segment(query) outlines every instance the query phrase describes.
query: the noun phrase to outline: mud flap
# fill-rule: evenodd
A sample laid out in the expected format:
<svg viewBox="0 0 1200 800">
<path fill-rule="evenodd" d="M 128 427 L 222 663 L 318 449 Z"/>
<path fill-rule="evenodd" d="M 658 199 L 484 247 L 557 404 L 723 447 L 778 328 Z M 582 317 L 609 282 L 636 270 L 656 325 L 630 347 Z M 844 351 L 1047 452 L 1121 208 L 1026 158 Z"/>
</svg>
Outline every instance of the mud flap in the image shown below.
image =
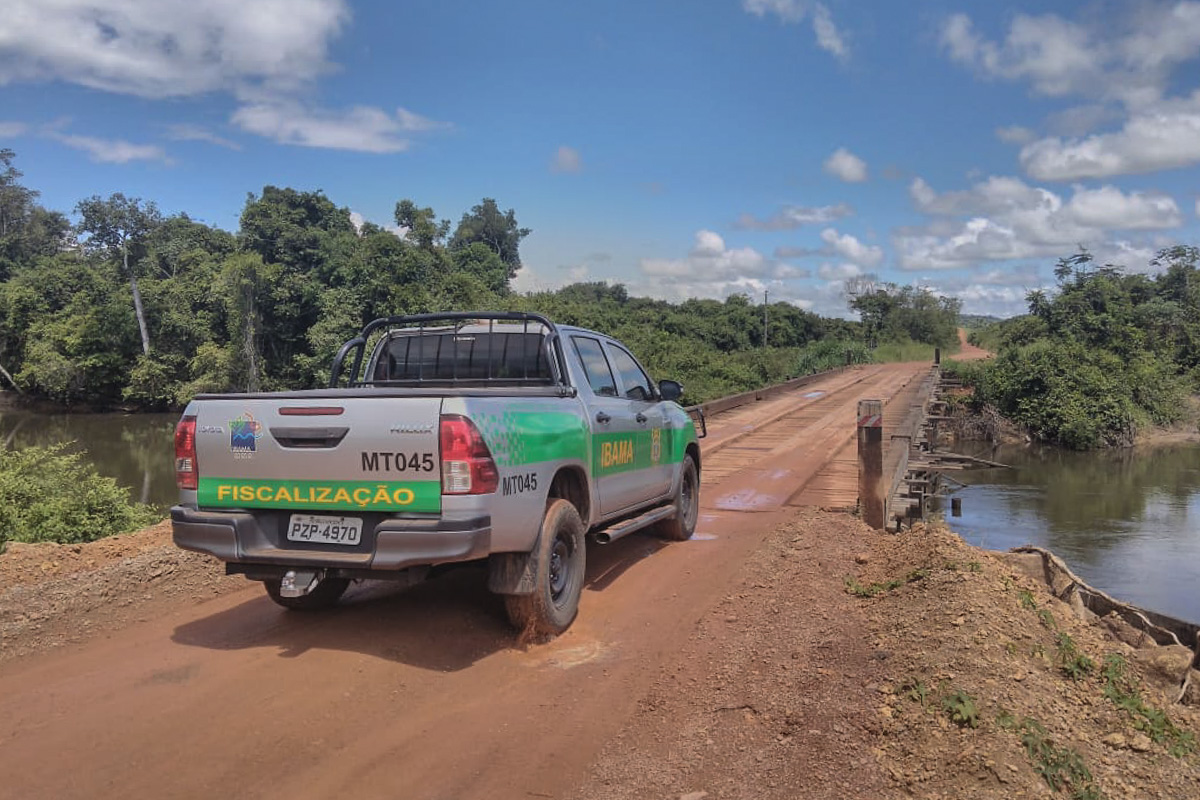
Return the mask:
<svg viewBox="0 0 1200 800">
<path fill-rule="evenodd" d="M 535 541 L 532 551 L 527 553 L 512 552 L 492 554 L 488 559 L 488 587 L 493 593 L 511 595 L 527 595 L 534 592 L 537 562 L 538 545 Z"/>
</svg>

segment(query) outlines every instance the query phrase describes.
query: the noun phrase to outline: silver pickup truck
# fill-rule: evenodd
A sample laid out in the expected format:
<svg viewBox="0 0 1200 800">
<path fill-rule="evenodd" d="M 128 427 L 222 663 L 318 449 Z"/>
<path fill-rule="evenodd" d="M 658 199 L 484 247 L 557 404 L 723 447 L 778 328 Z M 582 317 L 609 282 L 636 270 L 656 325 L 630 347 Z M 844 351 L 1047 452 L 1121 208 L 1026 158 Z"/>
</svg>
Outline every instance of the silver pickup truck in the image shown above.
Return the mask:
<svg viewBox="0 0 1200 800">
<path fill-rule="evenodd" d="M 602 544 L 651 525 L 666 539 L 688 539 L 696 527 L 701 453 L 693 420 L 676 402 L 683 389 L 674 381 L 653 382 L 628 349 L 602 333 L 554 324 L 540 315 L 513 312 L 422 315 L 375 320 L 337 353 L 328 389 L 252 394 L 202 394 L 188 404 L 175 432 L 175 462 L 181 501 L 171 511 L 175 544 L 225 561 L 227 572 L 263 582 L 271 599 L 290 609 L 317 609 L 336 603 L 352 579 L 420 580 L 434 566 L 487 559 L 489 589 L 504 596 L 511 623 L 528 632 L 555 636 L 575 619 L 585 574 L 585 534 Z"/>
</svg>

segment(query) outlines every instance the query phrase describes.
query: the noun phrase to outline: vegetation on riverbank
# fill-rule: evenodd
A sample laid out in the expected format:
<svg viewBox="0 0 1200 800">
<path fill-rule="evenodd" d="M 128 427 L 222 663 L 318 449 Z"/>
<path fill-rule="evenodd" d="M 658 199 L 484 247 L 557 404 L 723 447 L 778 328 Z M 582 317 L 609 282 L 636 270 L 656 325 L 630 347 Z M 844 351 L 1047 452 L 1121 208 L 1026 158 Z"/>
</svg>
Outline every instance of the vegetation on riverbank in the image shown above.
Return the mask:
<svg viewBox="0 0 1200 800">
<path fill-rule="evenodd" d="M 99 475 L 80 453 L 66 453 L 63 445 L 47 447 L 30 447 L 18 450 L 0 448 L 0 548 L 8 541 L 70 544 L 92 541 L 115 534 L 133 531 L 151 524 L 161 517 L 159 511 L 149 506 L 130 502 L 127 492 L 112 479 Z"/>
<path fill-rule="evenodd" d="M 1180 246 L 1161 250 L 1149 266 L 1158 273 L 1154 276 L 1096 265 L 1087 251 L 1059 261 L 1055 273 L 1058 283 L 1055 293 L 1030 292 L 1029 314 L 989 325 L 972 333 L 972 342 L 996 352 L 994 360 L 946 366 L 973 386 L 975 408 L 989 405 L 1030 431 L 1035 438 L 1075 449 L 1131 445 L 1140 429 L 1179 422 L 1191 413 L 1186 397 L 1200 388 L 1200 248 Z"/>
</svg>

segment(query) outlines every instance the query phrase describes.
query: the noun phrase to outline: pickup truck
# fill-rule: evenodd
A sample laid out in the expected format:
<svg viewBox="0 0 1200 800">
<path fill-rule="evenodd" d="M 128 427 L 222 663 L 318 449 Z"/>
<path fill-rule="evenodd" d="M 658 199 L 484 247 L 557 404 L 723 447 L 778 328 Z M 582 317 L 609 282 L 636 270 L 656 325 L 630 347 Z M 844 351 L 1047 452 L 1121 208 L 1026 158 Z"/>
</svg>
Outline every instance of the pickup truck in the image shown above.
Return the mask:
<svg viewBox="0 0 1200 800">
<path fill-rule="evenodd" d="M 677 402 L 683 387 L 671 379 L 653 383 L 626 346 L 590 329 L 556 325 L 542 315 L 514 312 L 471 312 L 392 317 L 372 321 L 337 353 L 326 389 L 264 393 L 199 395 L 187 405 L 175 433 L 175 466 L 181 501 L 171 509 L 174 542 L 180 547 L 214 556 L 226 563 L 226 571 L 263 582 L 270 598 L 288 609 L 311 610 L 334 605 L 352 580 L 377 579 L 415 583 L 435 567 L 486 559 L 489 589 L 503 596 L 511 623 L 531 635 L 556 636 L 573 623 L 585 578 L 587 534 L 600 545 L 646 527 L 673 541 L 691 538 L 698 517 L 700 454 L 694 420 Z"/>
</svg>

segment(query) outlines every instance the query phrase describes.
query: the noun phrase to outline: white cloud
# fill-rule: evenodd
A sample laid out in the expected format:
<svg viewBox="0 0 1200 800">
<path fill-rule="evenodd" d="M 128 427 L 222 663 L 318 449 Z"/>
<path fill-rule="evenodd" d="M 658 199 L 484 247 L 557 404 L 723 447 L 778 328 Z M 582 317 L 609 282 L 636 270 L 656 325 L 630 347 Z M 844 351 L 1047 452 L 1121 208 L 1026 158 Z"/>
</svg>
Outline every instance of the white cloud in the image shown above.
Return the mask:
<svg viewBox="0 0 1200 800">
<path fill-rule="evenodd" d="M 1187 166 L 1200 162 L 1200 107 L 1193 111 L 1164 111 L 1133 115 L 1118 132 L 1093 135 L 1083 139 L 1046 138 L 1025 146 L 1020 152 L 1020 164 L 1030 176 L 1040 180 L 1072 180 L 1142 173 Z"/>
<path fill-rule="evenodd" d="M 239 108 L 233 115 L 231 121 L 245 130 L 285 144 L 376 153 L 392 153 L 406 150 L 412 142 L 402 134 L 428 129 L 432 122 L 401 109 L 393 115 L 374 107 L 356 106 L 346 111 L 305 107 L 295 102 L 250 104 Z"/>
<path fill-rule="evenodd" d="M 1035 137 L 1034 132 L 1027 128 L 1016 125 L 997 128 L 995 134 L 1000 141 L 1013 144 L 1024 144 L 1032 141 Z"/>
<path fill-rule="evenodd" d="M 582 163 L 579 151 L 569 146 L 563 145 L 558 148 L 551 162 L 551 171 L 555 173 L 579 173 L 582 169 Z"/>
<path fill-rule="evenodd" d="M 24 135 L 28 131 L 28 127 L 25 123 L 17 122 L 10 122 L 0 121 L 0 138 L 13 138 Z"/>
<path fill-rule="evenodd" d="M 869 268 L 877 267 L 883 261 L 884 253 L 881 247 L 865 245 L 855 237 L 849 234 L 839 234 L 834 228 L 826 228 L 820 235 L 829 253 L 838 255 L 856 264 Z"/>
<path fill-rule="evenodd" d="M 977 34 L 969 17 L 961 13 L 950 16 L 942 26 L 941 41 L 954 60 L 977 69 L 987 76 L 1029 81 L 1037 94 L 1060 96 L 1079 90 L 1098 78 L 1101 71 L 1101 56 L 1084 28 L 1052 14 L 1036 17 L 1020 14 L 1014 18 L 1005 43 L 999 44 L 986 40 Z"/>
<path fill-rule="evenodd" d="M 399 107 L 393 114 L 375 107 L 358 106 L 345 113 L 312 108 L 302 101 L 319 78 L 337 68 L 329 60 L 330 44 L 351 20 L 348 0 L 104 0 L 7 0 L 0 32 L 0 85 L 21 81 L 61 81 L 109 92 L 154 99 L 186 97 L 217 92 L 229 93 L 241 104 L 231 118 L 235 125 L 283 143 L 382 153 L 398 152 L 410 144 L 398 133 L 423 133 L 448 126 Z M 209 133 L 185 129 L 173 137 L 230 147 L 233 143 Z"/>
<path fill-rule="evenodd" d="M 825 263 L 820 265 L 818 272 L 818 277 L 823 280 L 832 281 L 840 281 L 863 274 L 861 269 L 857 265 L 850 263 L 833 264 Z"/>
<path fill-rule="evenodd" d="M 826 172 L 844 181 L 853 183 L 867 181 L 868 173 L 867 164 L 860 158 L 843 147 L 836 150 L 824 163 L 824 168 Z"/>
<path fill-rule="evenodd" d="M 809 4 L 806 0 L 743 0 L 743 10 L 760 17 L 764 17 L 769 14 L 774 14 L 786 23 L 798 23 L 803 21 L 808 12 Z"/>
<path fill-rule="evenodd" d="M 820 207 L 786 206 L 774 215 L 768 218 L 760 220 L 749 214 L 742 214 L 734 226 L 740 229 L 745 229 L 771 231 L 796 229 L 805 225 L 827 223 L 854 214 L 853 208 L 845 203 L 830 205 Z"/>
<path fill-rule="evenodd" d="M 696 232 L 694 245 L 685 259 L 642 259 L 639 266 L 645 279 L 637 285 L 652 296 L 682 300 L 691 297 L 721 298 L 739 292 L 758 294 L 771 285 L 766 281 L 773 277 L 775 264 L 762 254 L 750 247 L 730 249 L 720 235 L 707 229 Z"/>
<path fill-rule="evenodd" d="M 849 50 L 842 35 L 836 26 L 828 9 L 823 5 L 818 3 L 813 8 L 813 29 L 817 40 L 818 46 L 842 60 L 849 57 Z"/>
<path fill-rule="evenodd" d="M 50 132 L 47 135 L 71 148 L 87 152 L 94 162 L 123 164 L 138 160 L 157 161 L 169 164 L 171 162 L 163 148 L 156 145 L 136 144 L 120 139 L 106 139 L 95 137 Z"/>
<path fill-rule="evenodd" d="M 1181 226 L 1183 217 L 1174 199 L 1160 192 L 1123 192 L 1109 185 L 1093 189 L 1076 187 L 1068 201 L 1047 189 L 1029 186 L 1015 177 L 991 177 L 964 191 L 939 194 L 922 179 L 914 179 L 909 192 L 918 210 L 938 217 L 926 227 L 899 231 L 894 239 L 900 266 L 905 269 L 955 269 L 984 262 L 1067 255 L 1083 244 L 1096 250 L 1109 244 L 1112 231 L 1158 231 Z M 969 216 L 964 222 L 953 218 Z"/>
<path fill-rule="evenodd" d="M 1086 135 L 1102 125 L 1121 119 L 1123 115 L 1119 109 L 1112 104 L 1092 103 L 1067 108 L 1049 115 L 1046 120 L 1046 126 L 1050 133 L 1060 136 L 1077 137 Z"/>
<path fill-rule="evenodd" d="M 1173 72 L 1200 57 L 1200 1 L 1184 0 L 1177 2 L 1137 2 L 1088 19 L 1086 23 L 1068 21 L 1052 13 L 1037 17 L 1016 14 L 1002 43 L 978 35 L 966 14 L 954 14 L 942 25 L 941 40 L 951 59 L 971 67 L 988 78 L 1027 82 L 1035 94 L 1057 97 L 1077 95 L 1093 101 L 1052 114 L 1046 127 L 1057 135 L 1025 143 L 1019 158 L 1026 173 L 1037 180 L 1073 180 L 1143 173 L 1200 164 L 1200 91 L 1186 98 L 1167 98 L 1168 89 L 1179 82 Z M 1124 117 L 1120 130 L 1092 134 L 1100 124 Z M 1185 79 L 1184 85 L 1191 89 L 1195 83 Z"/>
<path fill-rule="evenodd" d="M 356 232 L 361 232 L 363 225 L 366 221 L 364 216 L 360 213 L 356 211 L 350 211 L 350 220 L 355 228 Z"/>
<path fill-rule="evenodd" d="M 202 141 L 232 150 L 242 150 L 241 144 L 219 136 L 199 126 L 188 124 L 176 124 L 168 126 L 167 134 L 169 138 L 179 141 Z"/>
<path fill-rule="evenodd" d="M 812 3 L 807 0 L 743 0 L 742 7 L 746 12 L 761 18 L 774 15 L 784 24 L 799 24 L 804 22 L 811 12 L 813 32 L 818 46 L 843 61 L 849 57 L 850 52 L 844 36 L 836 25 L 828 8 L 822 3 Z"/>
<path fill-rule="evenodd" d="M 783 263 L 778 263 L 771 272 L 771 277 L 777 280 L 784 280 L 808 278 L 812 275 L 810 270 Z"/>
<path fill-rule="evenodd" d="M 213 91 L 247 92 L 264 89 L 291 89 L 331 69 L 327 57 L 329 42 L 349 20 L 349 8 L 343 0 L 157 0 L 151 4 L 139 0 L 8 0 L 0 33 L 0 84 L 21 80 L 61 80 L 101 90 L 153 98 L 186 96 Z"/>
</svg>

